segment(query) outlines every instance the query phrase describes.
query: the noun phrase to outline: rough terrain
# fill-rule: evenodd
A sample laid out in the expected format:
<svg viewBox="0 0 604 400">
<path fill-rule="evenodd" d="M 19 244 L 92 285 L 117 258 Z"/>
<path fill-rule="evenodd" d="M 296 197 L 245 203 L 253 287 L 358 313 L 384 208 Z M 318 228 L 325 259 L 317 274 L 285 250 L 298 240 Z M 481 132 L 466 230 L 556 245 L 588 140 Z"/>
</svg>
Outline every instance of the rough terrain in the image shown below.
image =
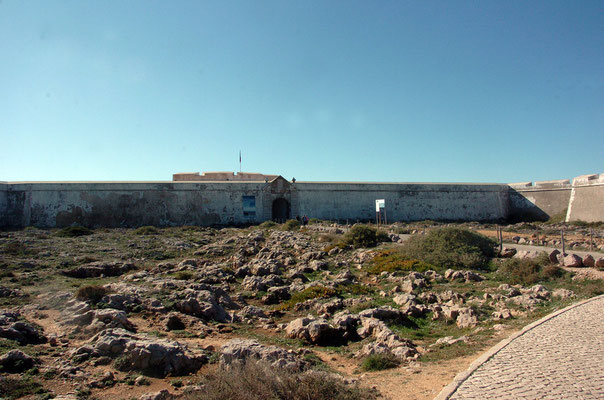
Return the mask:
<svg viewBox="0 0 604 400">
<path fill-rule="evenodd" d="M 372 387 L 389 399 L 431 399 L 458 373 L 466 368 L 484 350 L 526 324 L 575 301 L 602 293 L 603 286 L 597 263 L 604 255 L 598 252 L 604 245 L 600 228 L 592 239 L 594 265 L 567 266 L 564 272 L 517 281 L 499 273 L 497 268 L 511 256 L 523 258 L 546 257 L 558 264 L 557 255 L 507 251 L 483 269 L 435 267 L 418 260 L 399 260 L 397 253 L 405 235 L 421 235 L 442 225 L 429 222 L 409 225 L 395 224 L 384 228 L 389 241 L 372 248 L 349 246 L 342 241 L 349 227 L 322 222 L 299 228 L 293 224 L 227 228 L 180 227 L 176 228 L 102 229 L 82 233 L 30 228 L 0 233 L 0 381 L 23 386 L 23 391 L 0 394 L 7 398 L 138 398 L 164 390 L 163 398 L 199 389 L 200 380 L 210 372 L 252 359 L 292 371 L 316 370 L 334 372 L 349 384 Z M 528 244 L 534 231 L 556 228 L 508 226 L 514 242 L 524 239 Z M 586 250 L 587 232 L 578 227 L 573 236 L 573 250 Z M 494 232 L 493 225 L 462 224 L 474 231 Z M 370 362 L 392 361 L 386 370 Z"/>
</svg>

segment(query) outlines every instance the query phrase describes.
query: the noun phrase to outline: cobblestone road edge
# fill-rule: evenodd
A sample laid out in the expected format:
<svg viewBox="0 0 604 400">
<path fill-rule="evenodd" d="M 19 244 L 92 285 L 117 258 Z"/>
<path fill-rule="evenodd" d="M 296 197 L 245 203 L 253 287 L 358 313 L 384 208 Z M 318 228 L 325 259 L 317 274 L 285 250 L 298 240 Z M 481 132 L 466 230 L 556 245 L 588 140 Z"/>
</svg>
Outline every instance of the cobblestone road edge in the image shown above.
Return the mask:
<svg viewBox="0 0 604 400">
<path fill-rule="evenodd" d="M 604 295 L 599 295 L 570 305 L 562 309 L 547 315 L 544 317 L 526 326 L 520 331 L 503 340 L 488 350 L 472 363 L 468 368 L 468 369 L 458 374 L 449 385 L 445 386 L 441 391 L 433 400 L 448 400 L 457 390 L 474 372 L 477 369 L 516 339 L 536 327 L 563 313 L 587 303 L 604 297 Z"/>
</svg>

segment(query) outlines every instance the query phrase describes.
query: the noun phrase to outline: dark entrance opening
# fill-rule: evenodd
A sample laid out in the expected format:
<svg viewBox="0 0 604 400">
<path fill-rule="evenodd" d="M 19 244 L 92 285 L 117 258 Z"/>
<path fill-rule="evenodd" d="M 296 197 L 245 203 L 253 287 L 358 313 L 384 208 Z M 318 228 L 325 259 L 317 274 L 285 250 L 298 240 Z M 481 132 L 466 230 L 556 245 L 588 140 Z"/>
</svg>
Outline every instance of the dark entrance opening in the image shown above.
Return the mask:
<svg viewBox="0 0 604 400">
<path fill-rule="evenodd" d="M 282 223 L 289 219 L 290 219 L 290 214 L 291 210 L 290 203 L 286 199 L 282 198 L 277 198 L 279 199 L 274 200 L 272 204 L 272 218 L 275 222 Z"/>
</svg>

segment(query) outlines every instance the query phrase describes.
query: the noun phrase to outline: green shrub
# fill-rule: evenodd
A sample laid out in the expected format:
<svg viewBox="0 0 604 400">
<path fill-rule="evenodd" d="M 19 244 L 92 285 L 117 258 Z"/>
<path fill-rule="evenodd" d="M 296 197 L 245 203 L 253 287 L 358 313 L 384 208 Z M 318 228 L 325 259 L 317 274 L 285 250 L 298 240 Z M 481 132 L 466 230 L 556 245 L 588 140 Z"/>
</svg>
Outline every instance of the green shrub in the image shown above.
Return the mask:
<svg viewBox="0 0 604 400">
<path fill-rule="evenodd" d="M 400 363 L 396 357 L 391 354 L 374 354 L 369 356 L 364 359 L 361 365 L 361 369 L 365 371 L 378 371 L 397 367 Z"/>
<path fill-rule="evenodd" d="M 133 233 L 137 235 L 156 235 L 160 233 L 160 230 L 153 226 L 143 226 L 134 230 Z"/>
<path fill-rule="evenodd" d="M 343 242 L 347 245 L 350 245 L 355 248 L 375 247 L 378 243 L 382 242 L 391 241 L 385 232 L 379 231 L 377 229 L 367 225 L 358 225 L 354 225 L 344 236 Z"/>
<path fill-rule="evenodd" d="M 504 260 L 502 265 L 498 269 L 497 274 L 499 278 L 511 284 L 521 284 L 526 286 L 533 285 L 539 282 L 546 282 L 560 279 L 566 276 L 567 272 L 563 269 L 556 266 L 550 266 L 542 267 L 541 263 L 535 259 L 512 259 Z"/>
<path fill-rule="evenodd" d="M 323 286 L 312 286 L 299 292 L 293 294 L 290 299 L 280 305 L 279 309 L 289 309 L 293 307 L 297 304 L 311 299 L 322 298 L 326 298 L 335 296 L 339 293 L 335 289 Z"/>
<path fill-rule="evenodd" d="M 272 367 L 263 363 L 249 361 L 243 364 L 236 364 L 228 369 L 219 368 L 203 376 L 200 383 L 203 389 L 197 392 L 183 394 L 183 400 L 251 400 L 280 399 L 303 400 L 311 399 L 316 400 L 359 400 L 363 399 L 372 400 L 378 398 L 374 392 L 354 384 L 347 384 L 341 379 L 323 371 L 310 371 L 306 373 L 301 373 L 283 368 Z"/>
<path fill-rule="evenodd" d="M 273 221 L 265 221 L 259 225 L 259 227 L 265 229 L 269 229 L 275 227 L 277 224 Z"/>
<path fill-rule="evenodd" d="M 99 303 L 105 295 L 109 293 L 109 290 L 102 286 L 94 285 L 84 286 L 79 288 L 74 296 L 79 300 L 84 301 L 89 301 L 94 304 Z"/>
<path fill-rule="evenodd" d="M 299 229 L 301 224 L 300 221 L 293 219 L 289 219 L 291 220 L 287 220 L 283 225 L 283 230 L 289 231 L 293 231 Z"/>
<path fill-rule="evenodd" d="M 566 218 L 567 213 L 567 209 L 565 207 L 565 209 L 554 215 L 550 216 L 550 218 L 545 222 L 548 224 L 555 224 L 564 223 Z"/>
<path fill-rule="evenodd" d="M 175 279 L 182 280 L 191 280 L 195 276 L 193 272 L 185 270 L 186 271 L 179 271 L 174 274 Z"/>
<path fill-rule="evenodd" d="M 410 271 L 424 272 L 428 270 L 439 269 L 433 265 L 417 259 L 409 259 L 399 251 L 393 249 L 389 249 L 378 252 L 378 253 L 369 264 L 367 271 L 372 274 L 379 274 L 383 272 Z"/>
<path fill-rule="evenodd" d="M 401 248 L 402 253 L 409 259 L 417 259 L 442 268 L 470 268 L 475 269 L 484 268 L 487 264 L 489 258 L 494 256 L 494 246 L 497 244 L 492 240 L 480 234 L 464 229 L 452 227 L 446 227 L 433 230 L 425 235 L 417 235 L 404 242 Z"/>
<path fill-rule="evenodd" d="M 27 376 L 0 376 L 0 398 L 9 400 L 22 398 L 36 394 L 42 394 L 46 392 L 40 383 L 36 381 L 32 378 Z"/>
<path fill-rule="evenodd" d="M 34 255 L 38 253 L 38 251 L 29 247 L 25 243 L 19 242 L 8 242 L 3 247 L 3 253 L 18 256 L 23 256 Z"/>
<path fill-rule="evenodd" d="M 90 235 L 94 233 L 94 231 L 88 228 L 81 226 L 79 226 L 75 225 L 77 226 L 72 226 L 61 229 L 56 233 L 56 236 L 65 237 L 78 237 L 88 235 Z"/>
<path fill-rule="evenodd" d="M 310 218 L 308 223 L 311 224 L 318 224 L 322 221 L 316 218 Z"/>
</svg>

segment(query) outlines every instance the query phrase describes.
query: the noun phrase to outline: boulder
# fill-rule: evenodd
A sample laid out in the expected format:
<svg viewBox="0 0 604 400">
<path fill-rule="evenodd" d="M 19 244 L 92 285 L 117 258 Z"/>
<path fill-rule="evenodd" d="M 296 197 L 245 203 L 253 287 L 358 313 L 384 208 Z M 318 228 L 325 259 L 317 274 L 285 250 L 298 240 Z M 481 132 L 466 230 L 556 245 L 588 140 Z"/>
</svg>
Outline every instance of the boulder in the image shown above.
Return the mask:
<svg viewBox="0 0 604 400">
<path fill-rule="evenodd" d="M 560 254 L 560 251 L 556 249 L 555 249 L 548 253 L 548 256 L 549 260 L 552 264 L 556 264 L 559 262 L 558 258 Z"/>
<path fill-rule="evenodd" d="M 401 306 L 408 306 L 412 305 L 414 306 L 420 303 L 418 301 L 417 296 L 416 296 L 412 294 L 402 294 L 395 296 L 393 299 L 394 303 Z"/>
<path fill-rule="evenodd" d="M 565 256 L 563 260 L 563 265 L 567 267 L 582 267 L 583 265 L 582 258 L 575 254 L 570 254 L 566 256 Z"/>
<path fill-rule="evenodd" d="M 220 351 L 220 365 L 227 368 L 236 363 L 244 363 L 250 360 L 255 360 L 265 362 L 277 368 L 283 368 L 294 371 L 299 371 L 306 367 L 307 363 L 299 354 L 274 346 L 269 346 L 263 345 L 254 340 L 233 339 L 223 345 Z"/>
<path fill-rule="evenodd" d="M 459 328 L 464 328 L 473 327 L 478 324 L 478 320 L 476 312 L 473 308 L 468 307 L 464 307 L 459 309 L 459 313 L 456 319 L 456 323 Z"/>
<path fill-rule="evenodd" d="M 87 278 L 105 276 L 119 276 L 135 268 L 134 264 L 118 262 L 95 262 L 76 267 L 70 270 L 63 271 L 63 274 L 75 278 Z"/>
<path fill-rule="evenodd" d="M 512 258 L 517 252 L 518 251 L 514 248 L 503 247 L 499 255 L 500 258 Z"/>
<path fill-rule="evenodd" d="M 185 314 L 192 315 L 207 320 L 214 320 L 220 322 L 225 322 L 231 319 L 231 317 L 219 303 L 217 297 L 210 290 L 204 290 L 186 289 L 182 291 L 175 293 L 172 298 L 174 302 L 174 307 L 179 311 Z"/>
<path fill-rule="evenodd" d="M 285 283 L 279 276 L 275 275 L 270 275 L 261 277 L 257 276 L 246 276 L 243 281 L 242 285 L 244 289 L 257 292 L 258 291 L 267 291 L 271 287 L 277 286 L 281 286 Z"/>
<path fill-rule="evenodd" d="M 276 304 L 284 300 L 290 299 L 291 295 L 290 296 L 289 286 L 276 286 L 274 287 L 270 287 L 267 291 L 266 295 L 262 299 L 263 304 Z"/>
<path fill-rule="evenodd" d="M 554 297 L 557 297 L 561 299 L 573 298 L 575 295 L 573 291 L 566 289 L 560 288 L 554 290 L 551 295 Z"/>
<path fill-rule="evenodd" d="M 5 297 L 3 298 L 10 297 L 24 297 L 25 295 L 21 290 L 17 289 L 12 289 L 4 286 L 0 286 L 0 298 Z"/>
<path fill-rule="evenodd" d="M 26 321 L 19 320 L 19 313 L 3 312 L 0 315 L 0 338 L 4 338 L 17 341 L 21 345 L 47 343 L 47 338 L 33 326 Z"/>
<path fill-rule="evenodd" d="M 339 310 L 345 307 L 342 299 L 338 298 L 333 298 L 335 299 L 330 300 L 325 303 L 324 303 L 317 305 L 317 312 L 320 314 L 325 314 L 330 315 Z"/>
<path fill-rule="evenodd" d="M 369 356 L 373 354 L 389 354 L 394 356 L 401 361 L 409 361 L 417 358 L 420 355 L 415 346 L 411 341 L 401 338 L 388 328 L 384 322 L 374 318 L 361 318 L 362 327 L 357 330 L 360 337 L 365 338 L 371 336 L 375 338 L 374 342 L 366 344 L 360 352 L 359 356 Z"/>
<path fill-rule="evenodd" d="M 501 309 L 501 310 L 493 312 L 492 315 L 493 319 L 499 320 L 503 320 L 512 318 L 512 315 L 509 309 Z"/>
<path fill-rule="evenodd" d="M 28 355 L 19 350 L 10 350 L 1 357 L 0 358 L 0 372 L 19 373 L 27 370 L 33 367 L 36 362 L 36 360 Z"/>
<path fill-rule="evenodd" d="M 244 307 L 240 310 L 242 311 L 238 312 L 238 316 L 244 320 L 248 320 L 262 318 L 267 318 L 267 316 L 265 312 L 261 308 L 254 306 L 249 305 Z"/>
<path fill-rule="evenodd" d="M 594 264 L 595 268 L 600 269 L 604 269 L 604 257 L 599 257 L 601 258 L 596 259 Z"/>
<path fill-rule="evenodd" d="M 136 328 L 134 324 L 129 321 L 125 312 L 109 308 L 92 310 L 88 303 L 72 299 L 66 303 L 66 307 L 62 312 L 58 323 L 64 325 L 72 325 L 80 327 L 87 333 L 96 333 L 108 328 L 120 328 L 135 332 Z"/>
<path fill-rule="evenodd" d="M 380 307 L 368 309 L 363 310 L 358 314 L 360 318 L 373 318 L 384 321 L 399 321 L 405 319 L 405 314 L 398 310 L 389 306 L 383 306 L 385 307 Z"/>
<path fill-rule="evenodd" d="M 171 400 L 175 398 L 167 389 L 164 389 L 158 392 L 157 392 L 145 394 L 140 397 L 139 400 Z"/>
<path fill-rule="evenodd" d="M 584 257 L 582 261 L 584 266 L 590 268 L 594 268 L 595 266 L 595 261 L 594 257 L 589 254 L 588 255 Z"/>
<path fill-rule="evenodd" d="M 339 344 L 344 341 L 343 332 L 340 330 L 330 325 L 325 319 L 321 318 L 316 319 L 307 317 L 292 320 L 287 326 L 285 330 L 286 334 L 289 338 L 300 339 L 312 344 L 322 345 L 333 344 Z"/>
<path fill-rule="evenodd" d="M 134 370 L 141 371 L 151 371 L 161 377 L 168 375 L 181 375 L 197 371 L 208 358 L 204 355 L 194 355 L 183 345 L 177 342 L 152 338 L 141 335 L 136 335 L 123 329 L 107 329 L 94 336 L 89 343 L 75 350 L 72 355 L 80 360 L 92 357 L 112 357 L 121 356 L 117 368 L 124 371 Z"/>
</svg>

